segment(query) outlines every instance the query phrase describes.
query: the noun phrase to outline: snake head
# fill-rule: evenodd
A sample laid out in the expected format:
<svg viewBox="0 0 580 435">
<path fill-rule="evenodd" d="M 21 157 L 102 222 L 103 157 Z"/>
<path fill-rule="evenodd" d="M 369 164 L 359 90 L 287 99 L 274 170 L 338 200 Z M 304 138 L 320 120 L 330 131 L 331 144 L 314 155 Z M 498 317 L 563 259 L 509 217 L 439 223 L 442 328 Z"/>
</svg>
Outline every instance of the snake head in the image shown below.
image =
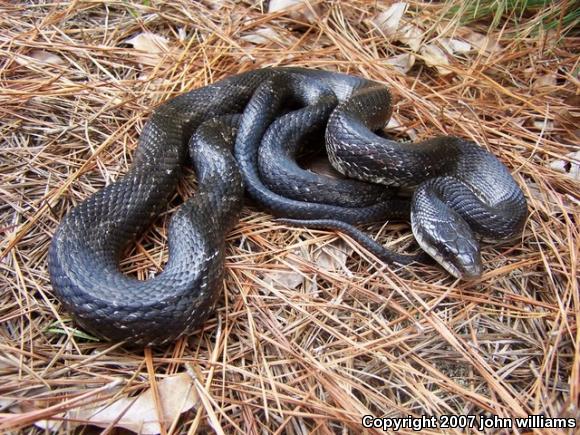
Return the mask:
<svg viewBox="0 0 580 435">
<path fill-rule="evenodd" d="M 468 280 L 478 278 L 482 272 L 482 266 L 479 242 L 465 220 L 455 211 L 436 198 L 432 198 L 429 202 L 423 200 L 421 205 L 416 206 L 417 201 L 413 201 L 411 212 L 411 222 L 413 234 L 422 249 L 432 257 L 451 274 L 457 278 Z"/>
</svg>

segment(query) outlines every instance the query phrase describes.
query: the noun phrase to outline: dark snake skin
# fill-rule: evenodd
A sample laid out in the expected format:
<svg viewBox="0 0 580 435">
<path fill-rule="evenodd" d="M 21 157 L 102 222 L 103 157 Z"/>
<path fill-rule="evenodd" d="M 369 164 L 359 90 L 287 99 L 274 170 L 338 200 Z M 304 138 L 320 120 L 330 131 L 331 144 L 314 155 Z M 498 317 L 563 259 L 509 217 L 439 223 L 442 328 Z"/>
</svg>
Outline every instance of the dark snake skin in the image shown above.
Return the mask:
<svg viewBox="0 0 580 435">
<path fill-rule="evenodd" d="M 418 258 L 390 253 L 350 224 L 386 219 L 404 219 L 410 216 L 414 235 L 424 249 L 454 275 L 467 278 L 481 274 L 478 238 L 511 239 L 521 232 L 528 212 L 524 196 L 504 166 L 494 157 L 476 145 L 457 138 L 443 137 L 417 144 L 399 144 L 372 133 L 383 126 L 391 113 L 391 97 L 387 89 L 375 82 L 338 73 L 296 68 L 276 68 L 250 71 L 176 97 L 157 108 L 143 129 L 131 168 L 125 176 L 101 190 L 71 210 L 59 225 L 49 250 L 49 272 L 56 296 L 79 324 L 100 337 L 142 345 L 162 344 L 192 332 L 213 310 L 223 284 L 224 239 L 237 220 L 245 192 L 266 209 L 292 223 L 335 228 L 359 238 L 363 244 L 386 260 L 406 264 Z M 329 116 L 326 138 L 330 160 L 337 169 L 348 176 L 385 185 L 416 187 L 412 201 L 391 196 L 375 186 L 350 181 L 330 189 L 318 178 L 321 189 L 330 191 L 326 197 L 291 198 L 265 185 L 258 170 L 259 144 L 271 145 L 283 139 L 298 142 L 321 127 Z M 131 278 L 118 271 L 118 260 L 125 246 L 145 231 L 155 217 L 161 213 L 174 192 L 188 153 L 191 157 L 200 188 L 193 198 L 185 202 L 172 219 L 169 228 L 169 260 L 163 272 L 146 282 Z M 342 199 L 342 192 L 355 188 L 365 193 Z M 302 171 L 294 165 L 288 175 Z M 302 184 L 289 178 L 289 186 Z M 292 152 L 283 160 L 292 162 Z"/>
</svg>

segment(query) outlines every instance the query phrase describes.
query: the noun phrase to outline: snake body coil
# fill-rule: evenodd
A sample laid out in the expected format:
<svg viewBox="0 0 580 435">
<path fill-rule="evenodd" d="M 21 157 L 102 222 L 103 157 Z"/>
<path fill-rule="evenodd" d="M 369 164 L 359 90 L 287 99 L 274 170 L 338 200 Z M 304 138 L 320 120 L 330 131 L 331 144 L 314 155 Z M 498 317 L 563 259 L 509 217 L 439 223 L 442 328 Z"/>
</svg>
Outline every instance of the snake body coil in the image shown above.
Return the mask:
<svg viewBox="0 0 580 435">
<path fill-rule="evenodd" d="M 135 344 L 161 344 L 193 331 L 213 309 L 222 284 L 225 235 L 237 221 L 245 189 L 256 201 L 276 215 L 288 218 L 290 222 L 337 228 L 359 237 L 361 242 L 387 260 L 406 264 L 415 258 L 389 253 L 349 224 L 391 218 L 411 218 L 413 233 L 422 247 L 456 277 L 471 277 L 481 274 L 478 238 L 507 239 L 519 235 L 527 215 L 525 198 L 505 167 L 493 156 L 471 142 L 446 136 L 417 144 L 399 144 L 372 133 L 383 126 L 391 112 L 391 97 L 387 89 L 375 82 L 338 73 L 292 68 L 252 70 L 176 97 L 157 108 L 143 130 L 131 168 L 125 176 L 102 189 L 71 210 L 60 223 L 49 250 L 49 273 L 57 296 L 78 323 L 99 336 L 112 340 L 130 340 Z M 412 201 L 390 197 L 381 189 L 357 181 L 339 180 L 327 196 L 282 195 L 259 172 L 268 173 L 276 153 L 268 155 L 281 143 L 296 144 L 309 134 L 321 130 L 329 116 L 326 138 L 330 160 L 337 169 L 352 178 L 395 186 L 416 187 Z M 188 153 L 186 144 L 199 181 L 199 192 L 179 209 L 169 224 L 169 260 L 163 272 L 144 282 L 129 277 L 118 271 L 118 259 L 125 246 L 143 232 L 161 212 L 175 189 Z M 284 151 L 283 166 L 290 190 L 303 188 L 302 170 L 292 162 L 293 151 Z M 329 190 L 326 179 L 309 178 L 308 191 Z M 259 159 L 260 144 L 267 150 Z M 347 190 L 356 192 L 347 198 Z"/>
</svg>

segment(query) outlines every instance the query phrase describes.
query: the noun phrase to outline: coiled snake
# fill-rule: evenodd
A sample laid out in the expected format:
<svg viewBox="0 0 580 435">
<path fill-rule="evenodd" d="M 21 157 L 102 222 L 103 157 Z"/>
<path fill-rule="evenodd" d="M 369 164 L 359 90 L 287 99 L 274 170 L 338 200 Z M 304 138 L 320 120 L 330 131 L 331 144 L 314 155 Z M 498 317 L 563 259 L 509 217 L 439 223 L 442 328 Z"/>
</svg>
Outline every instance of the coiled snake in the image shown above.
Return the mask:
<svg viewBox="0 0 580 435">
<path fill-rule="evenodd" d="M 296 68 L 272 68 L 246 72 L 174 98 L 156 109 L 143 129 L 131 168 L 125 176 L 102 189 L 71 210 L 60 223 L 49 249 L 49 272 L 56 295 L 78 323 L 99 336 L 111 340 L 129 340 L 135 344 L 160 344 L 189 333 L 212 312 L 222 284 L 225 236 L 237 221 L 245 191 L 272 214 L 288 219 L 289 223 L 336 228 L 351 234 L 385 260 L 405 264 L 417 258 L 389 252 L 351 225 L 388 218 L 410 218 L 413 233 L 422 248 L 454 276 L 468 278 L 481 275 L 479 239 L 510 239 L 521 233 L 528 212 L 524 196 L 505 167 L 492 155 L 471 142 L 453 137 L 441 137 L 414 144 L 400 144 L 373 133 L 384 125 L 391 113 L 391 94 L 382 84 L 344 74 Z M 142 233 L 161 212 L 174 191 L 189 150 L 200 188 L 193 198 L 184 203 L 172 219 L 169 228 L 169 260 L 162 274 L 141 282 L 118 271 L 118 258 L 124 247 Z M 318 131 L 325 135 L 330 162 L 342 173 L 357 180 L 331 181 L 298 168 L 293 158 L 300 141 L 315 138 Z M 389 186 L 414 187 L 412 201 L 387 194 L 387 189 L 365 183 L 369 181 Z"/>
</svg>

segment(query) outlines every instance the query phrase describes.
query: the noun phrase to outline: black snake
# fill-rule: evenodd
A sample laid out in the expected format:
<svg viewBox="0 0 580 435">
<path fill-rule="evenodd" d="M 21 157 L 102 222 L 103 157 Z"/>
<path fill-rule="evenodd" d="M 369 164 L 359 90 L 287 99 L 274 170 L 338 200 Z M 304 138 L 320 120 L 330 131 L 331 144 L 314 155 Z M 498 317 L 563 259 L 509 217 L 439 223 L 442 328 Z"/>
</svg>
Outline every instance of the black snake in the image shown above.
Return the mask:
<svg viewBox="0 0 580 435">
<path fill-rule="evenodd" d="M 127 340 L 135 344 L 161 344 L 193 331 L 213 309 L 222 284 L 225 236 L 237 221 L 245 189 L 261 206 L 290 223 L 340 229 L 358 238 L 362 244 L 387 261 L 405 264 L 418 258 L 389 252 L 351 225 L 388 218 L 411 219 L 413 234 L 423 249 L 457 277 L 470 278 L 482 273 L 478 239 L 510 239 L 521 233 L 528 212 L 524 196 L 505 167 L 495 157 L 473 143 L 454 137 L 441 137 L 414 144 L 401 144 L 375 133 L 390 117 L 392 105 L 389 90 L 377 82 L 338 73 L 296 68 L 272 68 L 246 72 L 171 99 L 155 110 L 144 128 L 129 172 L 72 209 L 59 225 L 49 250 L 49 272 L 57 297 L 81 326 L 109 340 Z M 122 274 L 118 268 L 119 255 L 127 244 L 145 231 L 173 194 L 188 153 L 198 178 L 199 190 L 193 198 L 185 202 L 172 219 L 169 228 L 169 260 L 162 274 L 143 282 Z M 351 180 L 331 181 L 297 167 L 294 157 L 300 141 L 314 141 L 324 134 L 330 162 L 343 174 L 366 182 Z M 366 181 L 392 186 L 414 188 L 412 201 L 391 194 Z"/>
</svg>

